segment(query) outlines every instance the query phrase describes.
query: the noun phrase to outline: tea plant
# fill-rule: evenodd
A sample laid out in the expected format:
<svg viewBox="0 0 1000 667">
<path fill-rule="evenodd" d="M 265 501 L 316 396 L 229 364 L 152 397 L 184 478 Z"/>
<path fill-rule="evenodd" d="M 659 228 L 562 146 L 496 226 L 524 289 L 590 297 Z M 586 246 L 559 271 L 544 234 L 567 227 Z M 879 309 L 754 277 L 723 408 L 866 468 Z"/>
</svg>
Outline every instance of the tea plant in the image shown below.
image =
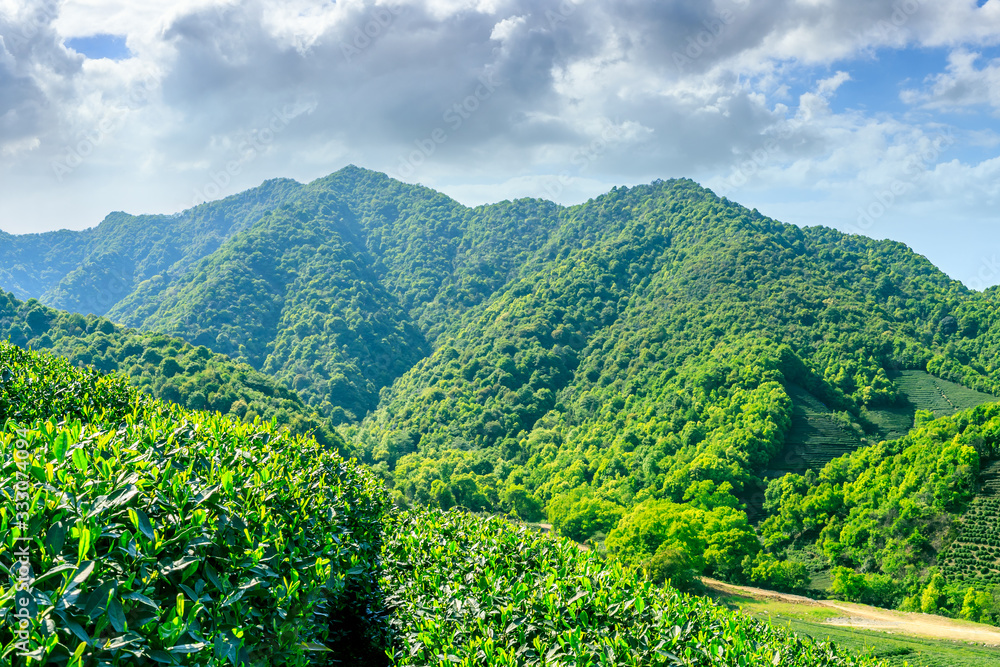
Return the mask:
<svg viewBox="0 0 1000 667">
<path fill-rule="evenodd" d="M 975 586 L 974 591 L 995 591 L 1000 595 L 1000 462 L 994 462 L 984 470 L 982 489 L 961 518 L 956 539 L 942 555 L 942 572 L 948 581 Z M 977 614 L 977 620 L 992 621 L 994 617 L 987 608 Z"/>
<path fill-rule="evenodd" d="M 373 475 L 309 439 L 278 430 L 273 423 L 246 424 L 218 415 L 192 412 L 139 396 L 119 380 L 74 370 L 61 360 L 0 346 L 4 384 L 0 434 L 0 648 L 6 665 L 27 651 L 34 665 L 306 665 L 344 660 L 367 664 L 369 655 L 384 661 L 381 597 L 377 582 L 385 494 Z M 22 564 L 13 554 L 27 537 L 29 594 L 15 590 Z M 11 630 L 19 609 L 27 607 L 31 621 L 29 637 L 19 645 Z M 30 491 L 27 509 L 14 501 L 26 485 Z"/>
<path fill-rule="evenodd" d="M 683 595 L 669 587 L 658 588 L 615 562 L 606 562 L 569 541 L 551 539 L 498 518 L 485 518 L 453 511 L 428 510 L 405 513 L 396 517 L 386 535 L 384 584 L 394 632 L 393 659 L 396 665 L 524 666 L 723 665 L 738 667 L 765 665 L 857 666 L 878 664 L 874 659 L 850 657 L 833 646 L 804 640 L 742 614 L 730 612 L 702 598 Z"/>
</svg>

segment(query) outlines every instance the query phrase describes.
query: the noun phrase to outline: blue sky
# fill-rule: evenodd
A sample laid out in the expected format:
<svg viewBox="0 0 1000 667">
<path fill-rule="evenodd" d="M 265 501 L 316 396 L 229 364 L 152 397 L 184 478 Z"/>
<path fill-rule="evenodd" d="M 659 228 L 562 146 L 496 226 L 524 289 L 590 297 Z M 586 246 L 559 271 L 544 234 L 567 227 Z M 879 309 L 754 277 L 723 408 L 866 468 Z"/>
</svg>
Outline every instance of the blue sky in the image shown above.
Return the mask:
<svg viewBox="0 0 1000 667">
<path fill-rule="evenodd" d="M 115 61 L 127 59 L 132 56 L 126 45 L 126 35 L 97 34 L 92 36 L 78 37 L 67 39 L 65 43 L 66 47 L 82 55 L 88 59 L 102 59 L 106 58 Z"/>
<path fill-rule="evenodd" d="M 1000 126 L 1000 0 L 412 0 L 408 1 L 220 0 L 0 0 L 0 229 L 15 233 L 93 226 L 112 210 L 169 214 L 282 176 L 308 181 L 352 163 L 436 188 L 469 205 L 531 195 L 574 204 L 619 185 L 633 185 L 659 178 L 690 177 L 733 200 L 789 223 L 814 224 L 903 241 L 973 288 L 1000 283 Z"/>
</svg>

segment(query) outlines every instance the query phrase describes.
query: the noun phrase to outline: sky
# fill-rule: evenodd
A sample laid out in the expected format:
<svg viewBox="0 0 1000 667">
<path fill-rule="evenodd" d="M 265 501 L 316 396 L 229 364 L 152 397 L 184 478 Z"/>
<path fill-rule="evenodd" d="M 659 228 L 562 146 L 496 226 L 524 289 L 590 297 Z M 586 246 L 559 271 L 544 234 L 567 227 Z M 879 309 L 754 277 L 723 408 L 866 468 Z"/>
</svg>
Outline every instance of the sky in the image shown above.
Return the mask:
<svg viewBox="0 0 1000 667">
<path fill-rule="evenodd" d="M 617 186 L 685 176 L 735 201 L 779 220 L 902 241 L 974 290 L 1000 283 L 1000 225 L 996 224 L 1000 175 L 1000 0 L 365 0 L 314 1 L 294 0 L 0 0 L 0 230 L 17 234 L 97 225 L 109 212 L 172 213 L 282 177 L 306 182 L 353 164 L 437 189 L 468 205 L 526 196 L 577 204 Z"/>
</svg>

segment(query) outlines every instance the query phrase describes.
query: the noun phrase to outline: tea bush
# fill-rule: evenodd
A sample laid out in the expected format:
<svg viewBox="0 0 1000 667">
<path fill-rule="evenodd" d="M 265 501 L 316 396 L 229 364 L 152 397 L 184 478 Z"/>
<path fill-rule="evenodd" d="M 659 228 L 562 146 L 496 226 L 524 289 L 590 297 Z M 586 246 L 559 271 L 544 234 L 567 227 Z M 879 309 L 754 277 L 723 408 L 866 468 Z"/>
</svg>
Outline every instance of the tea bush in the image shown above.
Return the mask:
<svg viewBox="0 0 1000 667">
<path fill-rule="evenodd" d="M 386 533 L 384 585 L 394 633 L 393 658 L 395 665 L 523 666 L 722 665 L 737 667 L 765 665 L 856 666 L 879 664 L 874 659 L 850 657 L 833 646 L 804 640 L 749 616 L 730 612 L 705 599 L 682 594 L 669 587 L 656 587 L 614 561 L 605 561 L 574 543 L 545 536 L 498 518 L 485 518 L 453 511 L 427 510 L 404 513 L 395 518 Z"/>
<path fill-rule="evenodd" d="M 385 499 L 381 485 L 367 469 L 347 462 L 312 439 L 292 435 L 270 423 L 245 424 L 220 415 L 192 412 L 139 396 L 120 380 L 72 369 L 66 362 L 34 353 L 15 352 L 0 343 L 3 383 L 0 437 L 0 641 L 6 665 L 25 649 L 44 665 L 291 665 L 384 662 L 385 631 L 377 575 Z M 16 591 L 23 563 L 14 553 L 26 544 L 29 591 Z M 26 638 L 11 634 L 21 608 L 32 621 Z"/>
</svg>

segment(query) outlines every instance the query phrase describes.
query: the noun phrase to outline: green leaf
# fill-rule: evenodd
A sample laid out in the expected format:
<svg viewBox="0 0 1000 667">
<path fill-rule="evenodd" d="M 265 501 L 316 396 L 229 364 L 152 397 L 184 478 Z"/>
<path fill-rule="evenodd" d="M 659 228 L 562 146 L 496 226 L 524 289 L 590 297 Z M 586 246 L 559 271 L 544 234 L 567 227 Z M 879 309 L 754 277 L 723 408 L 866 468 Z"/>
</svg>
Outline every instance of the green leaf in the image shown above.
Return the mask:
<svg viewBox="0 0 1000 667">
<path fill-rule="evenodd" d="M 227 592 L 228 587 L 223 585 L 214 568 L 210 563 L 206 563 L 205 572 L 208 579 L 218 590 L 224 593 Z"/>
<path fill-rule="evenodd" d="M 207 643 L 201 642 L 195 643 L 177 645 L 168 649 L 172 653 L 178 653 L 185 654 L 196 653 L 209 646 Z"/>
<path fill-rule="evenodd" d="M 221 474 L 221 487 L 225 490 L 227 494 L 232 494 L 234 489 L 233 480 L 233 473 L 231 470 L 227 470 Z"/>
<path fill-rule="evenodd" d="M 148 607 L 153 610 L 158 611 L 160 609 L 156 602 L 139 592 L 130 592 L 130 593 L 123 595 L 122 598 L 136 601 Z"/>
<path fill-rule="evenodd" d="M 95 569 L 95 561 L 86 561 L 79 565 L 76 572 L 68 583 L 67 590 L 77 587 L 88 579 Z"/>
<path fill-rule="evenodd" d="M 69 436 L 66 431 L 62 431 L 57 434 L 53 442 L 53 452 L 58 462 L 62 462 L 65 458 L 66 453 L 69 445 Z"/>
<path fill-rule="evenodd" d="M 108 616 L 112 626 L 116 632 L 120 633 L 125 632 L 127 626 L 124 611 L 121 602 L 115 597 L 111 597 L 108 602 L 107 607 Z"/>
<path fill-rule="evenodd" d="M 66 529 L 66 524 L 60 520 L 51 526 L 46 535 L 45 545 L 47 554 L 55 555 L 61 553 L 65 543 Z"/>
<path fill-rule="evenodd" d="M 84 645 L 91 645 L 92 640 L 82 626 L 75 622 L 69 619 L 62 619 L 62 625 L 72 632 Z"/>
<path fill-rule="evenodd" d="M 69 570 L 76 570 L 77 566 L 72 563 L 65 563 L 47 571 L 35 579 L 32 583 L 36 587 L 51 577 Z"/>
<path fill-rule="evenodd" d="M 139 493 L 138 489 L 134 484 L 130 484 L 125 487 L 106 497 L 101 496 L 92 508 L 90 516 L 94 517 L 109 509 L 123 505 L 127 503 Z"/>
<path fill-rule="evenodd" d="M 130 519 L 135 527 L 148 539 L 152 541 L 155 536 L 153 528 L 147 516 L 140 510 L 130 508 L 128 511 Z"/>
<path fill-rule="evenodd" d="M 88 469 L 88 464 L 86 455 L 83 450 L 84 449 L 78 447 L 73 451 L 72 460 L 78 471 L 82 473 L 86 473 Z"/>
<path fill-rule="evenodd" d="M 80 532 L 80 536 L 78 546 L 78 561 L 82 561 L 88 554 L 90 549 L 92 533 L 89 528 L 83 527 Z"/>
<path fill-rule="evenodd" d="M 93 619 L 95 619 L 105 612 L 107 601 L 114 591 L 116 586 L 115 582 L 106 581 L 91 592 L 83 609 L 84 614 Z"/>
</svg>

